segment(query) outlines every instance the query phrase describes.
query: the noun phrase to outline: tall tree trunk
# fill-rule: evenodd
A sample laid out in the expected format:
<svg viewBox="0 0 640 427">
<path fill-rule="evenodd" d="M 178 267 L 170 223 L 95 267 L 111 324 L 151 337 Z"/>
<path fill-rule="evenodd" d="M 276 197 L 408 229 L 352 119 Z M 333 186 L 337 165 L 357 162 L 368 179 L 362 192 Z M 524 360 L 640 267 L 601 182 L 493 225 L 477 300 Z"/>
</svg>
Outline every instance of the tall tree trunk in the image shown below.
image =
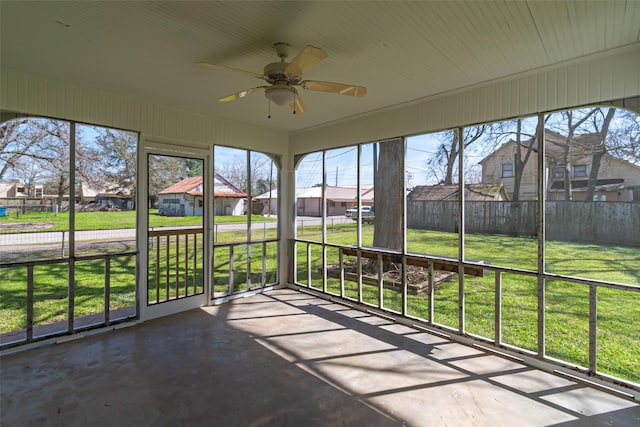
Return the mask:
<svg viewBox="0 0 640 427">
<path fill-rule="evenodd" d="M 572 139 L 571 133 L 567 139 L 567 144 L 563 148 L 563 154 L 564 176 L 564 199 L 569 202 L 572 198 L 571 177 L 571 168 L 569 152 Z"/>
<path fill-rule="evenodd" d="M 596 113 L 600 109 L 592 109 L 575 123 L 573 121 L 574 118 L 572 110 L 566 112 L 568 132 L 566 143 L 563 148 L 563 158 L 565 171 L 564 176 L 564 188 L 565 200 L 569 201 L 572 200 L 571 175 L 571 148 L 574 142 L 574 136 L 576 131 L 582 124 Z"/>
<path fill-rule="evenodd" d="M 61 208 L 63 202 L 66 191 L 66 178 L 64 174 L 60 174 L 58 177 L 58 193 L 57 191 L 58 204 Z M 69 209 L 71 208 L 73 201 L 69 199 Z"/>
<path fill-rule="evenodd" d="M 538 121 L 535 135 L 527 141 L 528 145 L 527 145 L 525 153 L 523 158 L 522 141 L 522 120 L 518 118 L 517 123 L 516 147 L 514 155 L 514 188 L 512 197 L 512 201 L 518 201 L 521 197 L 521 193 L 522 179 L 525 167 L 529 160 L 536 144 L 537 137 L 540 133 L 544 125 L 544 121 Z"/>
<path fill-rule="evenodd" d="M 375 177 L 375 222 L 373 247 L 401 250 L 403 241 L 403 213 L 404 169 L 404 145 L 402 139 L 380 143 L 380 152 L 378 164 L 378 170 Z"/>
<path fill-rule="evenodd" d="M 522 159 L 522 147 L 521 149 L 522 139 L 521 129 L 522 127 L 522 121 L 518 118 L 517 123 L 516 144 L 514 156 L 514 186 L 512 198 L 512 201 L 518 201 L 520 198 L 520 191 L 522 178 L 522 174 L 524 167 Z"/>
<path fill-rule="evenodd" d="M 459 144 L 460 138 L 456 129 L 452 133 L 452 137 L 451 150 L 447 157 L 447 165 L 446 174 L 443 183 L 446 185 L 453 185 L 453 177 L 454 167 L 457 161 L 459 149 Z"/>
<path fill-rule="evenodd" d="M 606 152 L 606 138 L 610 124 L 615 114 L 615 109 L 610 107 L 605 117 L 602 127 L 598 133 L 598 138 L 594 143 L 591 166 L 587 187 L 586 201 L 592 201 L 595 194 L 595 190 L 597 183 L 597 179 L 602 158 Z"/>
</svg>

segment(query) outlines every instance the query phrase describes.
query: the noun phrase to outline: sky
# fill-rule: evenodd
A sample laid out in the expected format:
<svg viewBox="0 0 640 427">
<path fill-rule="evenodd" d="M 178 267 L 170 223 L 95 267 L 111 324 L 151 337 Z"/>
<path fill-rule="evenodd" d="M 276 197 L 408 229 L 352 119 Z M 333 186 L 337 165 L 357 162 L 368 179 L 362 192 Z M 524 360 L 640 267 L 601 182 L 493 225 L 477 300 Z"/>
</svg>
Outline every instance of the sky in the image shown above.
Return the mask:
<svg viewBox="0 0 640 427">
<path fill-rule="evenodd" d="M 407 149 L 405 155 L 405 166 L 409 186 L 438 184 L 438 180 L 433 175 L 428 173 L 427 160 L 435 155 L 443 137 L 441 133 L 412 136 L 407 139 Z M 327 159 L 326 172 L 328 185 L 349 186 L 357 186 L 357 146 L 327 150 Z M 296 188 L 302 188 L 310 187 L 322 183 L 322 152 L 308 154 L 301 161 L 296 172 Z M 362 158 L 361 167 L 362 179 L 361 186 L 373 185 L 373 144 L 363 144 L 361 154 Z M 471 161 L 475 164 L 485 156 L 480 153 L 473 152 L 468 154 Z"/>
<path fill-rule="evenodd" d="M 427 164 L 428 160 L 434 157 L 442 143 L 448 141 L 446 131 L 406 137 L 405 168 L 407 175 L 408 187 L 420 185 L 434 185 L 439 183 L 444 176 L 441 170 L 436 177 Z M 509 131 L 499 132 L 497 124 L 493 131 L 494 135 L 486 132 L 465 151 L 465 181 L 470 182 L 480 182 L 482 169 L 479 162 L 497 148 L 514 137 L 515 121 L 506 121 L 498 124 L 509 127 Z M 326 151 L 326 185 L 357 186 L 357 146 L 350 146 Z M 300 161 L 296 171 L 296 188 L 311 187 L 322 183 L 322 152 L 316 152 L 306 156 Z M 372 144 L 362 144 L 361 186 L 373 185 L 373 155 Z M 559 112 L 547 116 L 545 127 L 549 129 L 564 129 L 561 133 L 567 134 L 566 118 Z M 526 138 L 535 133 L 537 116 L 522 118 L 522 132 Z M 616 112 L 616 117 L 611 124 L 610 131 L 630 125 Z M 593 123 L 586 121 L 577 133 L 593 132 Z M 574 110 L 574 122 L 588 109 L 583 110 Z M 458 182 L 457 169 L 454 173 L 454 182 Z"/>
<path fill-rule="evenodd" d="M 442 178 L 442 174 L 435 176 L 426 162 L 437 153 L 439 145 L 446 141 L 445 131 L 408 137 L 406 141 L 405 169 L 407 174 L 408 186 L 437 184 Z M 328 185 L 349 186 L 357 186 L 358 146 L 350 146 L 326 151 L 326 181 Z M 306 188 L 323 183 L 323 170 L 322 151 L 305 156 L 300 162 L 296 171 L 296 188 Z M 466 172 L 473 168 L 476 177 L 479 176 L 480 168 L 478 163 L 495 148 L 508 140 L 508 136 L 497 140 L 490 140 L 485 136 L 466 152 Z M 216 146 L 214 153 L 215 168 L 223 171 L 225 167 L 246 165 L 246 150 Z M 361 186 L 373 185 L 373 144 L 361 144 Z M 78 124 L 79 144 L 89 144 L 98 135 L 100 127 Z M 536 117 L 525 119 L 526 132 L 531 132 L 535 129 Z M 257 152 L 252 152 L 252 161 L 261 161 L 261 157 L 267 164 L 269 159 L 267 155 Z M 553 120 L 560 121 L 560 113 L 555 113 L 547 127 L 553 127 Z M 612 126 L 621 126 L 621 120 L 617 114 Z M 457 173 L 454 181 L 457 181 Z"/>
</svg>

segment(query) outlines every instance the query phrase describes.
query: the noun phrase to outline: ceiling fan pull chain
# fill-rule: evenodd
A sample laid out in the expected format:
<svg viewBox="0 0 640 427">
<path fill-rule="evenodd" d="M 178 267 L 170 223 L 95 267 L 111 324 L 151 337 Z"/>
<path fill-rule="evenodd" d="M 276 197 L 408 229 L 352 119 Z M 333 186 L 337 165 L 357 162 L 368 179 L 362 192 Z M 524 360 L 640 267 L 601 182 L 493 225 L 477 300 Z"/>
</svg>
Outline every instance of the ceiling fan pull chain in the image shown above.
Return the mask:
<svg viewBox="0 0 640 427">
<path fill-rule="evenodd" d="M 296 96 L 297 94 L 295 90 L 294 91 L 293 93 L 294 97 L 293 113 L 295 116 L 296 112 Z"/>
<path fill-rule="evenodd" d="M 270 110 L 271 105 L 271 101 L 268 101 L 268 119 L 272 118 L 271 117 Z"/>
</svg>

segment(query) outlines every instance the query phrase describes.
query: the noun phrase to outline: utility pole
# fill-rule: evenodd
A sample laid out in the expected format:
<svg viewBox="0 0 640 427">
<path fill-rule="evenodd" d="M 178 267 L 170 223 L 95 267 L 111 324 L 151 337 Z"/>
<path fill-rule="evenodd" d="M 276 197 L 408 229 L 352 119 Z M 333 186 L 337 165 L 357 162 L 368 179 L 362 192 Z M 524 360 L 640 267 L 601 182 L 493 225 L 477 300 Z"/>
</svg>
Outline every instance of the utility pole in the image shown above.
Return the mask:
<svg viewBox="0 0 640 427">
<path fill-rule="evenodd" d="M 337 188 L 338 184 L 338 168 L 340 167 L 336 166 L 335 182 L 335 185 Z"/>
<path fill-rule="evenodd" d="M 267 211 L 268 215 L 266 216 L 271 217 L 271 209 L 272 197 L 273 177 L 273 159 L 270 163 L 270 168 L 269 189 L 269 198 Z"/>
<path fill-rule="evenodd" d="M 373 182 L 375 187 L 377 175 L 377 164 L 378 158 L 377 153 L 378 143 L 374 143 L 373 146 Z"/>
</svg>

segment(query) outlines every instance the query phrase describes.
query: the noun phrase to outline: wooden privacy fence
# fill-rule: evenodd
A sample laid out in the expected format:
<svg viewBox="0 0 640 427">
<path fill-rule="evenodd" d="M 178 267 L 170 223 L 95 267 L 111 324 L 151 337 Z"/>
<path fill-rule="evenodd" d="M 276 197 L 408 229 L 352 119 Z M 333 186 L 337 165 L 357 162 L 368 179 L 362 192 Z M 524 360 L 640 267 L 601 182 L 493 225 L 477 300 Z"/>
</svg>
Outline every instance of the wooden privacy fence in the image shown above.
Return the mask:
<svg viewBox="0 0 640 427">
<path fill-rule="evenodd" d="M 640 246 L 640 204 L 625 202 L 588 202 L 546 201 L 545 205 L 546 217 L 546 235 L 548 240 L 554 240 Z M 537 233 L 537 223 L 538 201 L 502 202 L 486 202 L 470 201 L 465 203 L 465 229 L 467 233 L 495 234 L 536 237 Z M 459 230 L 458 221 L 458 201 L 407 201 L 407 229 L 425 229 L 454 232 Z"/>
</svg>

